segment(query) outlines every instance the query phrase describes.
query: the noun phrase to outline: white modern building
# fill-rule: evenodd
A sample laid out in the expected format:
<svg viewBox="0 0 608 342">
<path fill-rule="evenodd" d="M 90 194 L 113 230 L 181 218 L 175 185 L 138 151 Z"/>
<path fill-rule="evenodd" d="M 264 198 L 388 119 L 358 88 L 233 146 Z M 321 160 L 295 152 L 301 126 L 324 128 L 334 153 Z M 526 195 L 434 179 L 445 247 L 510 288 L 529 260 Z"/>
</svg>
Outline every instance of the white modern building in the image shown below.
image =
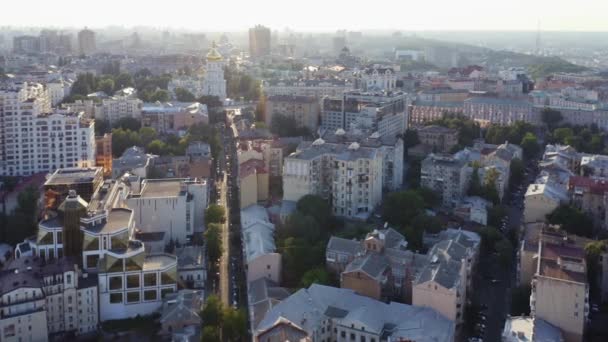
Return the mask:
<svg viewBox="0 0 608 342">
<path fill-rule="evenodd" d="M 126 201 L 129 208 L 133 209 L 136 226 L 140 231 L 145 233 L 160 232 L 165 232 L 165 242 L 172 240 L 185 244 L 194 233 L 202 233 L 204 229 L 204 211 L 208 203 L 208 186 L 206 180 L 194 179 L 145 179 L 141 185 L 141 190 L 132 192 Z"/>
<path fill-rule="evenodd" d="M 137 98 L 135 89 L 127 88 L 117 92 L 114 96 L 106 99 L 103 99 L 100 105 L 96 107 L 95 114 L 95 119 L 106 120 L 112 125 L 123 118 L 133 118 L 139 120 L 141 117 L 141 113 L 143 105 L 143 101 Z"/>
<path fill-rule="evenodd" d="M 0 144 L 0 175 L 26 176 L 41 172 L 50 172 L 58 168 L 81 167 L 90 167 L 95 165 L 95 142 L 94 121 L 84 117 L 83 113 L 65 112 L 56 110 L 51 111 L 48 93 L 41 85 L 23 83 L 10 86 L 0 90 L 0 134 L 3 138 Z"/>
</svg>

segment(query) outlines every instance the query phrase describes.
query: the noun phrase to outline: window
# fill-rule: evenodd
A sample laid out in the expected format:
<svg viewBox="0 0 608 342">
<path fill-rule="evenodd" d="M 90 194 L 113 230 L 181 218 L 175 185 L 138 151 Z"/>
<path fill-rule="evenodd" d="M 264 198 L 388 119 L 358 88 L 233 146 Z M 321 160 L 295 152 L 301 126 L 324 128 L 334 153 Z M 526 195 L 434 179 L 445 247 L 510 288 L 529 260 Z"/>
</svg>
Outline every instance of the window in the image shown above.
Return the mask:
<svg viewBox="0 0 608 342">
<path fill-rule="evenodd" d="M 350 333 L 350 340 L 354 340 L 352 341 L 356 340 L 356 335 L 354 333 Z"/>
<path fill-rule="evenodd" d="M 138 291 L 133 291 L 131 292 L 127 292 L 127 303 L 135 303 L 140 301 L 140 292 Z"/>
<path fill-rule="evenodd" d="M 157 291 L 155 290 L 145 290 L 144 293 L 144 300 L 146 301 L 150 301 L 157 300 Z"/>
<path fill-rule="evenodd" d="M 110 296 L 110 303 L 122 303 L 122 293 L 111 293 Z"/>
<path fill-rule="evenodd" d="M 340 335 L 341 335 L 342 338 L 346 338 L 346 334 L 345 331 L 341 331 Z"/>
<path fill-rule="evenodd" d="M 163 288 L 165 289 L 161 289 L 161 298 L 164 298 L 165 295 L 168 294 L 175 292 L 173 288 Z"/>
<path fill-rule="evenodd" d="M 140 285 L 140 279 L 139 274 L 133 274 L 131 275 L 127 275 L 127 288 L 138 288 Z"/>
<path fill-rule="evenodd" d="M 147 287 L 152 286 L 156 286 L 157 284 L 157 277 L 156 273 L 145 273 L 144 276 L 144 286 Z"/>
<path fill-rule="evenodd" d="M 115 277 L 110 277 L 109 284 L 110 290 L 122 289 L 122 276 L 113 276 Z"/>
</svg>

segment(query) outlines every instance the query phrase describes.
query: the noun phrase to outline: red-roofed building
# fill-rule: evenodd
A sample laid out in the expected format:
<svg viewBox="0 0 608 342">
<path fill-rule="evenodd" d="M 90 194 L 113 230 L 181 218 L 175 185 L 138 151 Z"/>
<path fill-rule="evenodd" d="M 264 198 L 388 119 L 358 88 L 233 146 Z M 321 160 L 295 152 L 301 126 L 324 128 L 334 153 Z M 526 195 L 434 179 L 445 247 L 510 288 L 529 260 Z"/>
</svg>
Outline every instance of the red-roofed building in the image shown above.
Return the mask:
<svg viewBox="0 0 608 342">
<path fill-rule="evenodd" d="M 599 227 L 602 227 L 606 225 L 606 209 L 608 202 L 608 180 L 606 179 L 595 178 L 580 176 L 571 176 L 568 183 L 569 194 L 571 199 L 572 204 L 592 217 L 595 225 Z"/>
</svg>

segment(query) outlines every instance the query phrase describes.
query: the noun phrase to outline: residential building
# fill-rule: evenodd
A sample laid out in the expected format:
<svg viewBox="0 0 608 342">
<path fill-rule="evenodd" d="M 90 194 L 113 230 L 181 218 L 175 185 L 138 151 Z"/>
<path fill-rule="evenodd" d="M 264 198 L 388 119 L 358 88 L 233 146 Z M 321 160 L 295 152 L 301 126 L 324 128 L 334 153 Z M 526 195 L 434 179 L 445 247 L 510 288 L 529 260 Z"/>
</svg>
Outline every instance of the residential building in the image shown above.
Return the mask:
<svg viewBox="0 0 608 342">
<path fill-rule="evenodd" d="M 51 106 L 55 107 L 61 102 L 62 102 L 65 97 L 69 95 L 71 91 L 71 87 L 72 83 L 65 81 L 62 79 L 58 79 L 46 83 L 45 85 L 49 95 L 51 102 Z"/>
<path fill-rule="evenodd" d="M 262 160 L 258 159 L 250 159 L 238 165 L 239 171 L 238 179 L 240 206 L 242 208 L 257 204 L 259 202 L 267 200 L 269 195 L 269 174 Z"/>
<path fill-rule="evenodd" d="M 462 201 L 454 210 L 454 215 L 466 221 L 471 222 L 477 223 L 486 227 L 487 223 L 488 213 L 488 208 L 492 207 L 492 203 L 480 197 L 476 196 L 470 196 L 468 197 L 464 197 Z"/>
<path fill-rule="evenodd" d="M 409 125 L 419 125 L 441 119 L 447 114 L 451 114 L 456 115 L 463 114 L 464 108 L 464 103 L 461 101 L 427 101 L 418 99 L 412 103 L 412 104 L 408 109 L 408 115 Z"/>
<path fill-rule="evenodd" d="M 450 155 L 431 154 L 421 162 L 421 178 L 420 182 L 421 186 L 434 190 L 441 198 L 443 205 L 447 207 L 455 207 L 466 193 L 468 188 L 469 180 L 467 169 L 465 161 Z"/>
<path fill-rule="evenodd" d="M 354 88 L 365 92 L 370 91 L 393 91 L 396 87 L 397 77 L 393 68 L 378 65 L 374 65 L 354 73 Z"/>
<path fill-rule="evenodd" d="M 532 317 L 520 316 L 515 316 L 513 317 L 507 317 L 502 334 L 502 342 L 564 342 L 564 339 L 560 330 L 554 326 L 541 319 Z"/>
<path fill-rule="evenodd" d="M 78 32 L 79 53 L 82 55 L 89 55 L 93 54 L 96 50 L 96 35 L 94 31 L 93 31 L 86 28 Z"/>
<path fill-rule="evenodd" d="M 249 53 L 251 58 L 257 58 L 266 56 L 270 55 L 271 49 L 271 33 L 270 29 L 261 25 L 257 25 L 254 27 L 249 29 Z"/>
<path fill-rule="evenodd" d="M 433 102 L 440 103 L 444 102 L 453 103 L 461 103 L 465 100 L 470 97 L 470 92 L 466 90 L 459 89 L 443 88 L 436 88 L 438 89 L 423 90 L 417 93 L 416 96 L 417 100 L 424 102 Z"/>
<path fill-rule="evenodd" d="M 420 143 L 432 147 L 433 151 L 441 153 L 448 153 L 452 148 L 458 144 L 458 138 L 459 134 L 458 130 L 436 125 L 432 125 L 428 126 L 424 126 L 416 130 Z"/>
<path fill-rule="evenodd" d="M 181 88 L 186 90 L 195 96 L 196 99 L 204 95 L 205 85 L 205 79 L 203 74 L 202 74 L 191 75 L 193 76 L 185 75 L 181 75 L 174 77 L 169 81 L 167 89 L 175 97 L 176 93 L 176 89 Z"/>
<path fill-rule="evenodd" d="M 286 298 L 290 296 L 291 293 L 285 288 L 280 287 L 279 285 L 266 277 L 262 277 L 247 284 L 248 298 L 247 302 L 248 304 L 249 318 L 251 331 L 255 331 L 256 328 L 265 316 L 267 312 Z"/>
<path fill-rule="evenodd" d="M 408 101 L 405 93 L 397 92 L 374 91 L 370 92 L 349 91 L 339 98 L 324 98 L 322 103 L 321 128 L 334 132 L 340 128 L 345 130 L 358 129 L 366 130 L 370 132 L 378 132 L 381 137 L 398 135 L 404 133 L 407 128 L 407 115 Z"/>
<path fill-rule="evenodd" d="M 608 156 L 604 155 L 597 155 L 581 154 L 580 159 L 580 174 L 583 176 L 595 177 L 608 178 Z"/>
<path fill-rule="evenodd" d="M 524 222 L 544 222 L 547 214 L 549 214 L 555 210 L 559 205 L 568 203 L 569 199 L 565 190 L 558 186 L 552 183 L 541 184 L 535 183 L 529 185 L 524 198 Z"/>
<path fill-rule="evenodd" d="M 21 36 L 17 36 L 13 38 L 13 53 L 18 54 L 31 54 L 40 52 L 40 41 L 38 37 L 34 36 L 23 35 Z"/>
<path fill-rule="evenodd" d="M 308 96 L 320 99 L 326 96 L 333 97 L 339 97 L 346 91 L 353 89 L 353 85 L 349 80 L 343 79 L 307 79 L 303 80 L 294 81 L 284 80 L 265 80 L 262 85 L 262 90 L 265 96 L 268 97 L 277 95 L 292 96 Z"/>
<path fill-rule="evenodd" d="M 118 121 L 123 118 L 131 118 L 141 120 L 142 114 L 143 101 L 136 97 L 134 88 L 127 88 L 118 92 L 113 96 L 102 100 L 101 104 L 96 107 L 95 112 L 95 118 L 101 120 L 106 120 L 110 125 L 114 125 Z"/>
<path fill-rule="evenodd" d="M 275 226 L 270 221 L 265 208 L 257 205 L 251 205 L 241 210 L 241 226 L 243 246 L 243 253 L 245 260 L 246 280 L 249 283 L 261 278 L 266 278 L 276 283 L 280 283 L 282 262 L 280 254 L 276 252 L 274 237 Z"/>
<path fill-rule="evenodd" d="M 171 335 L 172 340 L 182 340 L 177 337 L 188 333 L 186 329 L 191 328 L 196 331 L 195 336 L 192 336 L 192 340 L 198 336 L 197 340 L 200 340 L 200 332 L 202 321 L 200 314 L 204 305 L 204 295 L 203 291 L 197 291 L 184 289 L 174 293 L 167 294 L 163 300 L 160 319 L 161 329 L 161 334 L 167 335 Z"/>
<path fill-rule="evenodd" d="M 315 284 L 306 289 L 301 289 L 275 306 L 267 312 L 264 318 L 253 331 L 253 340 L 274 342 L 283 341 L 321 341 L 325 340 L 345 342 L 350 340 L 375 342 L 384 341 L 411 341 L 428 342 L 432 341 L 449 342 L 454 341 L 455 328 L 453 323 L 432 309 L 412 306 L 391 302 L 387 304 L 355 293 L 354 291 Z"/>
<path fill-rule="evenodd" d="M 99 308 L 98 300 L 97 277 L 93 274 L 82 273 L 79 269 L 76 260 L 69 258 L 62 258 L 44 261 L 37 257 L 26 257 L 15 259 L 6 265 L 0 275 L 0 284 L 2 284 L 0 306 L 3 314 L 0 320 L 0 333 L 3 341 L 20 341 L 24 340 L 41 341 L 46 341 L 51 334 L 72 333 L 77 336 L 96 332 L 99 320 L 98 312 Z"/>
<path fill-rule="evenodd" d="M 120 157 L 112 161 L 112 178 L 115 179 L 122 176 L 127 172 L 132 175 L 135 175 L 143 179 L 148 177 L 148 173 L 158 156 L 145 153 L 141 147 L 133 146 L 124 151 Z"/>
<path fill-rule="evenodd" d="M 315 97 L 309 96 L 281 95 L 274 95 L 266 97 L 265 121 L 269 128 L 272 124 L 274 116 L 281 115 L 295 119 L 296 123 L 300 127 L 306 127 L 312 132 L 316 132 L 319 124 L 320 108 L 319 100 Z"/>
<path fill-rule="evenodd" d="M 185 246 L 176 248 L 175 252 L 178 262 L 178 267 L 177 269 L 179 278 L 186 287 L 197 289 L 204 289 L 207 277 L 205 251 L 203 247 L 199 246 Z"/>
<path fill-rule="evenodd" d="M 314 194 L 324 197 L 330 201 L 334 215 L 351 218 L 366 219 L 373 211 L 380 202 L 382 194 L 382 160 L 380 152 L 376 149 L 368 147 L 361 147 L 358 143 L 354 142 L 348 145 L 327 143 L 322 139 L 318 139 L 313 142 L 304 142 L 298 147 L 297 151 L 286 158 L 283 173 L 284 200 L 297 201 L 303 196 L 309 194 Z"/>
<path fill-rule="evenodd" d="M 172 240 L 182 244 L 186 243 L 191 236 L 196 233 L 202 233 L 204 229 L 204 210 L 208 204 L 208 186 L 206 180 L 194 179 L 146 179 L 142 182 L 140 192 L 132 191 L 126 200 L 127 206 L 133 209 L 135 224 L 141 232 L 166 232 L 165 242 Z"/>
<path fill-rule="evenodd" d="M 45 208 L 55 208 L 59 206 L 68 195 L 70 190 L 74 190 L 86 201 L 90 201 L 93 195 L 103 183 L 103 170 L 100 166 L 93 168 L 72 168 L 58 169 L 48 178 L 44 184 L 45 200 Z"/>
<path fill-rule="evenodd" d="M 606 220 L 606 216 L 605 199 L 608 192 L 608 181 L 604 178 L 597 178 L 578 176 L 573 176 L 569 178 L 568 187 L 568 195 L 570 199 L 570 203 L 588 215 L 593 221 L 596 227 L 604 227 Z"/>
<path fill-rule="evenodd" d="M 476 233 L 454 230 L 447 230 L 440 235 L 440 240 L 428 252 L 425 264 L 417 274 L 412 286 L 412 305 L 432 308 L 457 324 L 464 322 L 464 308 L 467 302 L 467 294 L 472 288 L 472 280 L 473 270 L 478 261 L 481 238 Z"/>
<path fill-rule="evenodd" d="M 377 133 L 373 133 L 369 136 L 352 131 L 346 132 L 342 129 L 339 129 L 334 132 L 327 132 L 321 137 L 325 142 L 330 143 L 350 144 L 354 142 L 358 143 L 360 146 L 374 148 L 378 149 L 382 156 L 382 165 L 383 173 L 382 178 L 383 184 L 383 188 L 392 191 L 396 191 L 400 189 L 403 183 L 404 151 L 403 141 L 401 137 L 389 136 L 382 137 Z"/>
<path fill-rule="evenodd" d="M 185 131 L 193 125 L 202 124 L 208 124 L 209 120 L 207 105 L 196 102 L 192 103 L 173 102 L 161 103 L 158 102 L 154 103 L 144 103 L 141 109 L 141 119 L 143 127 L 152 127 L 159 133 L 169 133 L 174 134 L 181 131 Z"/>
<path fill-rule="evenodd" d="M 94 121 L 84 118 L 83 113 L 66 112 L 50 109 L 50 102 L 47 91 L 39 84 L 30 84 L 25 83 L 9 85 L 0 89 L 0 115 L 3 119 L 0 125 L 0 133 L 4 138 L 0 144 L 0 175 L 25 176 L 40 172 L 50 172 L 59 168 L 72 167 L 89 167 L 95 165 L 95 150 Z"/>
<path fill-rule="evenodd" d="M 96 155 L 95 153 L 96 161 L 95 166 L 103 168 L 104 177 L 111 177 L 113 169 L 112 166 L 113 159 L 112 156 L 112 133 L 106 133 L 102 136 L 98 136 L 95 138 L 96 146 Z"/>
<path fill-rule="evenodd" d="M 504 98 L 478 97 L 474 97 L 464 101 L 464 115 L 469 118 L 478 122 L 484 127 L 490 124 L 509 125 L 519 121 L 523 121 L 531 124 L 536 125 L 541 123 L 540 114 L 534 111 L 531 103 L 527 101 Z"/>
<path fill-rule="evenodd" d="M 531 315 L 536 318 L 540 318 L 560 329 L 566 342 L 576 342 L 583 341 L 584 330 L 589 310 L 589 286 L 587 282 L 587 268 L 584 249 L 579 247 L 571 246 L 566 246 L 560 243 L 540 242 L 537 263 L 537 270 L 532 281 L 532 293 L 530 299 Z"/>
</svg>

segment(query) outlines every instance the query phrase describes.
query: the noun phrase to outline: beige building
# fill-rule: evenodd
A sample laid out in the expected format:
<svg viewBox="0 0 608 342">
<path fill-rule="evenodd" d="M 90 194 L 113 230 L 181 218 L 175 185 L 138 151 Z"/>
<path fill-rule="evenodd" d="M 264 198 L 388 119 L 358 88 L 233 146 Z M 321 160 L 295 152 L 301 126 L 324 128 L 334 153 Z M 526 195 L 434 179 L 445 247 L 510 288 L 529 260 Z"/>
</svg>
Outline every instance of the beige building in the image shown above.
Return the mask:
<svg viewBox="0 0 608 342">
<path fill-rule="evenodd" d="M 528 223 L 533 222 L 544 222 L 546 219 L 546 215 L 552 212 L 561 204 L 568 202 L 568 198 L 566 193 L 560 187 L 550 183 L 544 184 L 531 184 L 526 191 L 524 201 L 524 222 Z"/>
<path fill-rule="evenodd" d="M 320 104 L 318 98 L 311 96 L 279 95 L 266 97 L 265 123 L 270 127 L 273 119 L 276 115 L 283 115 L 289 117 L 294 118 L 299 127 L 306 127 L 312 132 L 316 132 L 319 125 L 320 113 Z"/>
<path fill-rule="evenodd" d="M 131 93 L 118 94 L 107 99 L 103 99 L 101 104 L 95 108 L 95 119 L 106 120 L 112 125 L 122 118 L 133 118 L 139 120 L 141 119 L 143 101 L 137 98 L 132 89 Z"/>
<path fill-rule="evenodd" d="M 543 241 L 539 246 L 538 269 L 532 281 L 532 293 L 530 299 L 531 315 L 541 319 L 561 329 L 566 342 L 578 342 L 583 341 L 585 325 L 589 310 L 589 287 L 587 283 L 585 255 L 583 248 L 561 245 Z"/>
<path fill-rule="evenodd" d="M 269 175 L 262 160 L 256 159 L 250 159 L 239 165 L 239 175 L 240 207 L 244 208 L 262 201 L 267 201 L 269 194 Z"/>
<path fill-rule="evenodd" d="M 422 127 L 416 130 L 420 143 L 432 147 L 432 150 L 436 152 L 446 153 L 450 151 L 454 146 L 458 144 L 458 137 L 459 133 L 458 130 L 435 125 L 431 125 Z"/>
<path fill-rule="evenodd" d="M 382 156 L 378 149 L 367 147 L 362 147 L 354 141 L 351 145 L 327 143 L 322 139 L 318 139 L 313 142 L 302 142 L 296 152 L 285 158 L 285 163 L 283 171 L 283 182 L 284 200 L 297 202 L 302 196 L 309 194 L 315 194 L 330 200 L 334 215 L 359 219 L 366 219 L 381 201 L 382 191 Z"/>
<path fill-rule="evenodd" d="M 463 114 L 463 102 L 431 101 L 416 100 L 409 108 L 409 113 L 408 117 L 410 125 L 418 125 L 434 121 L 443 118 L 446 113 L 453 114 Z"/>
</svg>

